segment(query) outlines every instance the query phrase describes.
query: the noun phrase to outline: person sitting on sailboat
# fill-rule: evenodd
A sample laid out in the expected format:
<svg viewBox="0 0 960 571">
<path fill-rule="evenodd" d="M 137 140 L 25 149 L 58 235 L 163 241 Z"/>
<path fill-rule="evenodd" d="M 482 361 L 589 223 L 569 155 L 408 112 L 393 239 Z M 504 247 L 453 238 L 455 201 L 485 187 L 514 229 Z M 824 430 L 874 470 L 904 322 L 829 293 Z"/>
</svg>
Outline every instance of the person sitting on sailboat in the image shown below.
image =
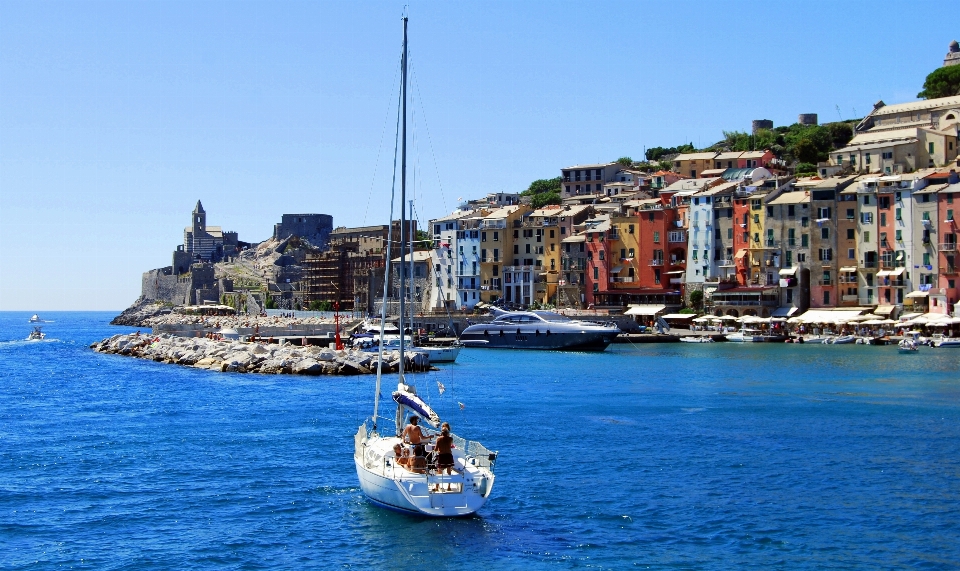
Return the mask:
<svg viewBox="0 0 960 571">
<path fill-rule="evenodd" d="M 409 454 L 409 450 L 400 444 L 396 443 L 393 448 L 395 454 L 396 460 L 396 464 L 404 468 L 410 469 L 411 465 L 411 459 Z"/>
</svg>

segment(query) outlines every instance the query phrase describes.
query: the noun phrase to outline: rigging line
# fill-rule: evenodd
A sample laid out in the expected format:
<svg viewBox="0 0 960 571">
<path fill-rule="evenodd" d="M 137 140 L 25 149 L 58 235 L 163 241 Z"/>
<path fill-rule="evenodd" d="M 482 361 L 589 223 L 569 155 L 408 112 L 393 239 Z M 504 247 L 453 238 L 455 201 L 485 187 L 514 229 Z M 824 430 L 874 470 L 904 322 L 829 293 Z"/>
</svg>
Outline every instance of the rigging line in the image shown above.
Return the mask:
<svg viewBox="0 0 960 571">
<path fill-rule="evenodd" d="M 390 115 L 389 110 L 389 99 L 387 112 L 384 117 L 384 121 L 381 132 L 380 142 L 378 146 L 378 150 L 373 173 L 370 190 L 369 190 L 361 225 L 365 226 L 373 193 L 376 180 L 385 132 L 385 130 Z M 395 74 L 391 84 L 396 85 L 396 78 L 399 71 L 399 65 L 395 70 Z"/>
<path fill-rule="evenodd" d="M 441 196 L 441 203 L 443 207 L 443 212 L 448 212 L 438 165 L 433 145 L 432 144 L 432 138 L 423 105 L 423 99 L 420 95 L 419 86 L 419 82 L 417 78 L 415 69 L 411 69 L 412 78 L 418 97 L 421 107 L 421 113 L 428 140 L 428 144 L 430 148 L 434 164 L 439 189 Z"/>
<path fill-rule="evenodd" d="M 381 302 L 380 342 L 378 348 L 378 357 L 374 411 L 373 416 L 373 429 L 376 433 L 379 402 L 381 395 L 381 385 L 383 362 L 383 342 L 385 329 L 388 286 L 390 281 L 390 266 L 393 236 L 393 220 L 396 190 L 397 159 L 398 155 L 400 132 L 401 99 L 403 92 L 402 89 L 398 95 L 397 118 L 395 140 L 395 146 L 393 166 L 393 172 L 387 242 L 385 259 L 383 295 Z M 401 340 L 404 335 L 401 329 Z"/>
</svg>

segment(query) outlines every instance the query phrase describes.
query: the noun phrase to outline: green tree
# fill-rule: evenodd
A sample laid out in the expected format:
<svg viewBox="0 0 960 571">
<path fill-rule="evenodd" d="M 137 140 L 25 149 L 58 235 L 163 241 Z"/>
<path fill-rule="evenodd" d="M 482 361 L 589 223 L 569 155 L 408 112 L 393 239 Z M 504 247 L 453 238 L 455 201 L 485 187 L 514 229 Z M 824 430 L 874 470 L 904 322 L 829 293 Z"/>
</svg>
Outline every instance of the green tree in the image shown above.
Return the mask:
<svg viewBox="0 0 960 571">
<path fill-rule="evenodd" d="M 692 308 L 698 310 L 702 309 L 704 297 L 704 293 L 700 290 L 696 290 L 691 292 L 689 297 Z"/>
<path fill-rule="evenodd" d="M 632 166 L 634 161 L 631 157 L 626 156 L 618 158 L 615 162 L 617 162 L 616 163 L 626 167 L 628 167 Z"/>
<path fill-rule="evenodd" d="M 960 66 L 954 65 L 955 66 L 941 67 L 928 74 L 923 85 L 923 90 L 917 94 L 917 98 L 930 99 L 960 95 Z"/>
<path fill-rule="evenodd" d="M 796 176 L 807 176 L 816 174 L 816 165 L 806 162 L 802 162 L 797 164 L 795 171 Z"/>
<path fill-rule="evenodd" d="M 803 138 L 796 143 L 793 150 L 794 157 L 801 162 L 806 163 L 816 163 L 818 159 L 819 151 L 816 144 L 808 138 Z"/>
<path fill-rule="evenodd" d="M 418 229 L 415 234 L 415 248 L 423 248 L 432 249 L 433 245 L 433 240 L 431 235 L 426 231 Z"/>
<path fill-rule="evenodd" d="M 562 200 L 559 192 L 546 192 L 533 195 L 531 202 L 532 207 L 536 209 L 542 208 L 543 206 L 556 204 L 557 205 L 561 204 Z"/>
<path fill-rule="evenodd" d="M 838 149 L 846 146 L 849 141 L 853 138 L 853 128 L 850 123 L 840 122 L 836 122 L 825 125 L 831 136 L 833 148 Z"/>
<path fill-rule="evenodd" d="M 532 182 L 529 186 L 527 190 L 520 193 L 527 196 L 553 192 L 559 194 L 561 187 L 561 177 L 557 177 L 552 179 L 539 179 Z"/>
</svg>

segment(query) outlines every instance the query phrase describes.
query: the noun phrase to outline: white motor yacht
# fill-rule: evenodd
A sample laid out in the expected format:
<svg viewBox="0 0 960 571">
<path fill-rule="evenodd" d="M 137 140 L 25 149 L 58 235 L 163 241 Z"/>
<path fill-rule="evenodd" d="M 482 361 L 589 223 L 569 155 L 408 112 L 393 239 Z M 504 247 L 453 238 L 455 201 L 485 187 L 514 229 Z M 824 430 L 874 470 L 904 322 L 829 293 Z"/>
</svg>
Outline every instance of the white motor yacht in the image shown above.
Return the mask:
<svg viewBox="0 0 960 571">
<path fill-rule="evenodd" d="M 553 350 L 602 351 L 617 337 L 621 330 L 614 324 L 577 320 L 549 311 L 518 311 L 514 312 L 502 312 L 490 323 L 469 325 L 460 335 L 460 342 L 468 347 Z"/>
</svg>

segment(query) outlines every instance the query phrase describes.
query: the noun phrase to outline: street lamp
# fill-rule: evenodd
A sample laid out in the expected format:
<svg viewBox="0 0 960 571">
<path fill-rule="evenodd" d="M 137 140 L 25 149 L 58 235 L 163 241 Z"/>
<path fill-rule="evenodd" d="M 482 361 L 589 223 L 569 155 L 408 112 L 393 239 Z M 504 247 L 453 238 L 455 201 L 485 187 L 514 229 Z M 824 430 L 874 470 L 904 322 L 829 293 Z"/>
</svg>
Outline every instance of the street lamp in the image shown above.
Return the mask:
<svg viewBox="0 0 960 571">
<path fill-rule="evenodd" d="M 335 347 L 338 351 L 344 349 L 340 334 L 340 327 L 339 304 L 340 292 L 339 287 L 332 281 L 329 283 L 337 290 L 337 296 L 334 303 L 335 317 Z"/>
</svg>

